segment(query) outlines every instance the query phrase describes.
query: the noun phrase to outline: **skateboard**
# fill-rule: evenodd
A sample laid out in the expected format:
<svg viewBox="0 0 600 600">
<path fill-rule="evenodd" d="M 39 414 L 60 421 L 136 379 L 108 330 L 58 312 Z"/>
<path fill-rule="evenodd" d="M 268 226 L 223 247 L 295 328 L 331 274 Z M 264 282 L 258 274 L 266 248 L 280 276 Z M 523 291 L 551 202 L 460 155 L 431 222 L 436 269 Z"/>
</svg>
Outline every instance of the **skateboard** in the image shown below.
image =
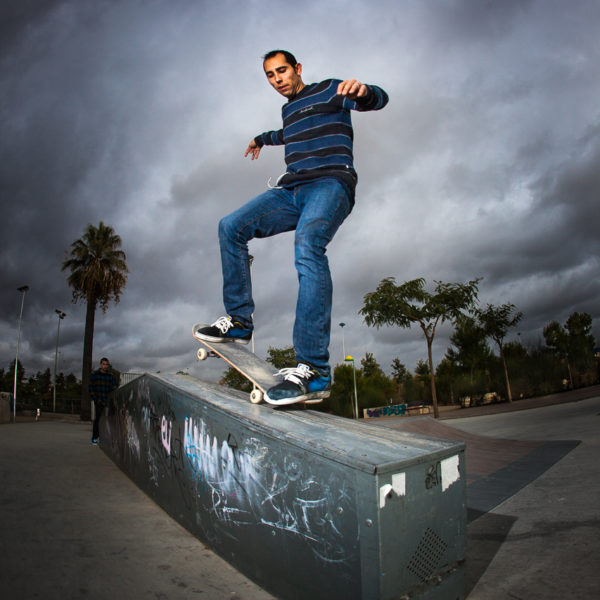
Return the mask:
<svg viewBox="0 0 600 600">
<path fill-rule="evenodd" d="M 253 384 L 254 388 L 250 395 L 250 401 L 254 404 L 260 404 L 263 400 L 268 401 L 265 397 L 268 389 L 282 381 L 272 373 L 275 367 L 260 358 L 244 346 L 234 342 L 210 342 L 199 338 L 196 334 L 198 330 L 211 324 L 199 323 L 193 326 L 193 338 L 204 345 L 197 352 L 197 358 L 202 361 L 211 356 L 216 356 L 224 360 Z M 294 403 L 298 404 L 312 404 L 319 403 L 323 399 L 313 399 Z"/>
</svg>

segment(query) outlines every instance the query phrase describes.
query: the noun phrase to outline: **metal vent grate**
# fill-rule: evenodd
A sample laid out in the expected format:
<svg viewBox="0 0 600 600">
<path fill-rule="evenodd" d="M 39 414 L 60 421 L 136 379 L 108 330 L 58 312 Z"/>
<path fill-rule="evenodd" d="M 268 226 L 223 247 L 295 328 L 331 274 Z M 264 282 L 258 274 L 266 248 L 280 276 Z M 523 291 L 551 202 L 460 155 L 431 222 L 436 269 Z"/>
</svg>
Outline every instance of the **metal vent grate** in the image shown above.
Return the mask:
<svg viewBox="0 0 600 600">
<path fill-rule="evenodd" d="M 447 543 L 443 540 L 431 529 L 427 528 L 416 550 L 407 566 L 408 570 L 415 575 L 422 581 L 425 582 L 431 578 L 435 573 L 444 555 L 447 548 Z"/>
</svg>

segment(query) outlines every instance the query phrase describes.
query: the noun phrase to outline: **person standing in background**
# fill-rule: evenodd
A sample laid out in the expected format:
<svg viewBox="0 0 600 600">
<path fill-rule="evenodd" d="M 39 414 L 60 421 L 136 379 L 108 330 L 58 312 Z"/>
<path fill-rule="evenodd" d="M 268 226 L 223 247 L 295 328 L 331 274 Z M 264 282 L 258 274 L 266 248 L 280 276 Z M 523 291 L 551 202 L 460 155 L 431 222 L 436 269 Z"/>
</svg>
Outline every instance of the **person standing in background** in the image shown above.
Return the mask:
<svg viewBox="0 0 600 600">
<path fill-rule="evenodd" d="M 110 369 L 110 361 L 104 356 L 100 362 L 100 368 L 92 373 L 90 377 L 89 389 L 90 395 L 95 407 L 95 414 L 93 422 L 93 430 L 91 443 L 97 445 L 99 441 L 99 421 L 108 402 L 109 396 L 119 386 Z"/>
</svg>

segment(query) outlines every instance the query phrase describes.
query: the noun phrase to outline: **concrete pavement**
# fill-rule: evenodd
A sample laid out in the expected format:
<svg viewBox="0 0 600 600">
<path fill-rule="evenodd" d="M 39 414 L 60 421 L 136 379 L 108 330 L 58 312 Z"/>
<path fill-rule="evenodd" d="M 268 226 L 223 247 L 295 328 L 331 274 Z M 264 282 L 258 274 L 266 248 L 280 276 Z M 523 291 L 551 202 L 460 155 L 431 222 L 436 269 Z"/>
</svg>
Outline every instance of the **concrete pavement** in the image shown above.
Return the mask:
<svg viewBox="0 0 600 600">
<path fill-rule="evenodd" d="M 559 404 L 525 411 L 455 420 L 451 421 L 452 426 L 467 432 L 502 438 L 545 441 L 576 440 L 582 441 L 551 467 L 518 492 L 468 526 L 468 600 L 514 599 L 518 600 L 591 599 L 600 597 L 600 396 L 567 404 Z"/>
<path fill-rule="evenodd" d="M 467 600 L 519 600 L 590 599 L 600 597 L 600 426 L 600 387 L 589 388 L 542 398 L 443 413 L 447 420 L 437 421 L 429 417 L 409 419 L 394 417 L 373 424 L 466 442 L 467 494 L 469 521 L 467 532 Z"/>
<path fill-rule="evenodd" d="M 75 599 L 96 600 L 137 599 L 182 600 L 202 598 L 220 600 L 266 600 L 272 597 L 240 574 L 174 521 L 115 466 L 100 448 L 90 444 L 91 424 L 72 421 L 43 421 L 0 425 L 0 598 L 8 600 L 66 600 Z"/>
<path fill-rule="evenodd" d="M 182 599 L 193 598 L 263 600 L 273 597 L 235 571 L 163 512 L 142 492 L 96 447 L 90 446 L 91 424 L 55 420 L 0 425 L 0 598 L 89 599 L 137 598 Z M 522 487 L 483 514 L 473 516 L 468 528 L 467 573 L 468 600 L 580 598 L 600 598 L 600 460 L 600 396 L 540 408 L 448 420 L 456 440 L 463 436 L 473 457 L 466 456 L 470 486 L 478 482 L 485 492 L 485 483 L 499 484 L 507 473 L 522 477 Z M 536 459 L 555 448 L 560 448 L 553 464 Z M 565 446 L 564 440 L 581 442 Z M 490 436 L 489 445 L 482 436 Z"/>
</svg>

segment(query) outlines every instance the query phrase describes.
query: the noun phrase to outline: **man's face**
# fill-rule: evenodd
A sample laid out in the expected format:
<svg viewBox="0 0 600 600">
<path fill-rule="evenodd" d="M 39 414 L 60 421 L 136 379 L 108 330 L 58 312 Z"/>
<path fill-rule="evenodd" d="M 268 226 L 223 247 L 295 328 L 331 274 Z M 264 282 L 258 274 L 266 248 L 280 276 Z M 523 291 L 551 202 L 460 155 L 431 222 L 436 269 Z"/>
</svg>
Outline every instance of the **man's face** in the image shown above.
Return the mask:
<svg viewBox="0 0 600 600">
<path fill-rule="evenodd" d="M 101 361 L 100 366 L 101 371 L 105 372 L 106 371 L 108 370 L 110 365 L 109 364 L 107 361 Z"/>
<path fill-rule="evenodd" d="M 263 67 L 268 80 L 275 90 L 285 97 L 290 98 L 294 97 L 305 85 L 301 78 L 302 67 L 299 63 L 293 68 L 286 60 L 283 54 L 277 54 L 272 58 L 265 60 Z"/>
</svg>

